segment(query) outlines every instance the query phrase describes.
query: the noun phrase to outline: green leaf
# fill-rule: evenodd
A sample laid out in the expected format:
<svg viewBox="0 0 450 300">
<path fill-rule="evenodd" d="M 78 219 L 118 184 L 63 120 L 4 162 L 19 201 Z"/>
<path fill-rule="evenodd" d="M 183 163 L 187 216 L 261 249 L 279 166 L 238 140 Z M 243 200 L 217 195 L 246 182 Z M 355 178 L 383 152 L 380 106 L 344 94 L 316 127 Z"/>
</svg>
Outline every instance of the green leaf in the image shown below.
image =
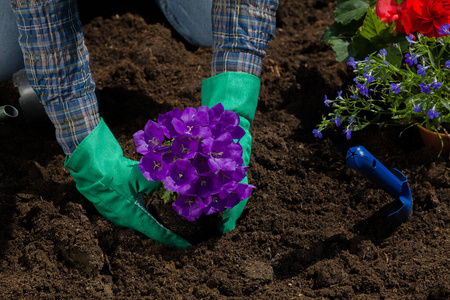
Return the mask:
<svg viewBox="0 0 450 300">
<path fill-rule="evenodd" d="M 352 45 L 350 44 L 350 40 L 347 39 L 333 38 L 332 39 L 328 41 L 332 46 L 332 47 L 336 54 L 336 60 L 340 62 L 344 62 L 348 61 L 348 58 L 354 56 L 354 51 Z"/>
<path fill-rule="evenodd" d="M 450 111 L 450 104 L 448 99 L 444 98 L 440 98 L 441 104 Z"/>
<path fill-rule="evenodd" d="M 340 23 L 334 22 L 330 27 L 326 29 L 322 36 L 321 41 L 323 42 L 327 42 L 331 39 L 336 37 L 343 38 L 350 38 L 354 36 L 362 25 L 364 20 L 360 19 L 361 20 L 354 20 L 348 24 L 344 25 Z"/>
<path fill-rule="evenodd" d="M 162 186 L 159 192 L 160 197 L 164 202 L 166 204 L 174 202 L 179 196 L 176 192 L 173 192 L 168 190 L 163 187 Z"/>
<path fill-rule="evenodd" d="M 353 20 L 358 20 L 364 17 L 366 12 L 369 7 L 369 0 L 338 0 L 335 12 L 335 21 L 339 23 L 345 24 L 349 24 Z"/>
<path fill-rule="evenodd" d="M 374 44 L 384 44 L 388 43 L 392 41 L 394 36 L 390 28 L 382 22 L 380 20 L 373 9 L 368 9 L 363 25 L 360 30 L 359 35 Z"/>
</svg>

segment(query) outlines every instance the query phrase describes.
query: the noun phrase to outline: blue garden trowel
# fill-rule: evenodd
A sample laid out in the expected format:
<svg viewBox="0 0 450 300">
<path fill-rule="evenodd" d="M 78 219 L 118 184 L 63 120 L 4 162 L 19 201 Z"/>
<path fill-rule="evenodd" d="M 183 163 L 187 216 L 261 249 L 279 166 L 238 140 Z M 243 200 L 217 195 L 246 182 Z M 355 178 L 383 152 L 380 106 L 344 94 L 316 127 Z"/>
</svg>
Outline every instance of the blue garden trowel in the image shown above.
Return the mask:
<svg viewBox="0 0 450 300">
<path fill-rule="evenodd" d="M 362 146 L 348 148 L 346 161 L 349 166 L 360 173 L 397 200 L 402 203 L 402 207 L 396 211 L 386 216 L 396 222 L 406 222 L 412 213 L 412 194 L 407 182 L 407 178 L 398 169 L 392 169 L 393 173 L 391 172 L 382 164 L 367 150 Z"/>
</svg>

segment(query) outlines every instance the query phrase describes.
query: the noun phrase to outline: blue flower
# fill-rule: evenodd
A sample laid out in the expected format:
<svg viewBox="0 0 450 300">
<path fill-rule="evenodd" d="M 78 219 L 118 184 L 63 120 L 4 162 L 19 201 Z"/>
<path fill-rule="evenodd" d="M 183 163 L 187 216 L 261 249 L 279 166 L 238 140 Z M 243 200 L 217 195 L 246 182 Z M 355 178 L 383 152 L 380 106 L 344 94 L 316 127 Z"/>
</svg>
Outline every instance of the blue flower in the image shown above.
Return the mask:
<svg viewBox="0 0 450 300">
<path fill-rule="evenodd" d="M 350 98 L 354 100 L 358 100 L 358 96 L 353 94 L 349 96 Z"/>
<path fill-rule="evenodd" d="M 350 117 L 349 116 L 348 121 L 350 124 L 354 122 L 355 122 L 355 118 L 354 117 Z"/>
<path fill-rule="evenodd" d="M 316 129 L 313 129 L 312 133 L 314 134 L 314 137 L 318 138 L 322 138 L 323 136 L 320 130 Z"/>
<path fill-rule="evenodd" d="M 343 100 L 342 93 L 344 92 L 341 90 L 336 93 L 338 93 L 338 97 L 337 95 L 336 100 Z"/>
<path fill-rule="evenodd" d="M 414 36 L 412 34 L 408 34 L 410 35 L 406 36 L 406 40 L 408 41 L 409 45 L 410 47 L 412 43 L 416 43 L 414 40 Z"/>
<path fill-rule="evenodd" d="M 450 68 L 450 60 L 449 60 L 445 62 L 445 67 Z"/>
<path fill-rule="evenodd" d="M 367 97 L 369 96 L 368 92 L 369 93 L 368 89 L 366 85 L 366 83 L 362 84 L 357 84 L 357 87 L 362 95 Z"/>
<path fill-rule="evenodd" d="M 401 83 L 391 83 L 391 90 L 395 92 L 397 94 L 399 93 L 400 89 Z"/>
<path fill-rule="evenodd" d="M 431 87 L 437 90 L 438 89 L 442 86 L 442 83 L 438 82 L 436 78 L 433 79 L 435 80 L 431 83 Z"/>
<path fill-rule="evenodd" d="M 413 107 L 413 111 L 417 113 L 420 113 L 421 111 L 421 107 L 420 109 L 421 104 L 420 103 L 418 104 L 414 104 Z"/>
<path fill-rule="evenodd" d="M 426 94 L 429 94 L 430 92 L 430 86 L 429 84 L 421 83 L 420 84 L 420 91 Z"/>
<path fill-rule="evenodd" d="M 332 117 L 332 121 L 333 119 L 336 125 L 336 127 L 339 127 L 341 125 L 340 121 L 341 123 L 341 118 L 337 116 L 333 118 Z"/>
<path fill-rule="evenodd" d="M 351 139 L 351 130 L 349 125 L 343 132 L 346 136 L 347 141 L 348 140 Z"/>
<path fill-rule="evenodd" d="M 405 53 L 405 62 L 407 63 L 411 66 L 418 63 L 417 60 L 418 56 L 414 53 L 409 54 L 408 52 L 406 55 Z"/>
<path fill-rule="evenodd" d="M 420 64 L 418 64 L 417 67 L 417 74 L 421 76 L 421 77 L 425 77 L 426 75 L 426 71 L 429 67 L 430 66 L 425 67 Z"/>
<path fill-rule="evenodd" d="M 324 100 L 325 98 L 324 103 L 326 107 L 329 107 L 329 105 L 331 102 L 327 97 L 327 95 L 325 95 Z"/>
<path fill-rule="evenodd" d="M 449 35 L 450 33 L 449 29 L 450 27 L 448 23 L 445 24 L 440 26 L 440 30 L 437 32 L 441 35 Z"/>
<path fill-rule="evenodd" d="M 367 80 L 367 84 L 371 84 L 369 83 L 373 82 L 374 78 L 371 74 L 371 72 L 367 73 L 367 72 L 363 74 L 363 77 Z"/>
<path fill-rule="evenodd" d="M 386 49 L 382 49 L 378 52 L 380 53 L 382 58 L 384 59 L 386 57 L 387 53 Z"/>
<path fill-rule="evenodd" d="M 428 111 L 427 114 L 427 115 L 430 119 L 437 118 L 439 117 L 439 113 L 436 110 L 435 106 L 433 106 L 433 108 Z"/>
<path fill-rule="evenodd" d="M 349 60 L 348 65 L 354 68 L 355 70 L 356 68 L 357 62 L 355 61 L 353 57 L 350 57 Z"/>
</svg>

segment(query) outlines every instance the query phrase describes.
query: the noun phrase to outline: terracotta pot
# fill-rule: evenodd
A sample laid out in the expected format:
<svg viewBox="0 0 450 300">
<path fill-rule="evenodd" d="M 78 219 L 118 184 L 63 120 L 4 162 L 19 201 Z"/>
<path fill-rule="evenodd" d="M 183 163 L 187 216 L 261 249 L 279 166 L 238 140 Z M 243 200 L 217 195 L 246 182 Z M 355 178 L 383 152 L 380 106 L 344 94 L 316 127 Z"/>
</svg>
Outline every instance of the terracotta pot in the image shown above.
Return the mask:
<svg viewBox="0 0 450 300">
<path fill-rule="evenodd" d="M 430 146 L 434 147 L 439 153 L 442 149 L 442 153 L 450 153 L 450 137 L 449 135 L 445 133 L 441 133 L 439 134 L 433 131 L 431 131 L 422 126 L 418 126 L 421 137 L 425 146 Z M 442 140 L 440 139 L 439 135 L 441 136 Z"/>
</svg>

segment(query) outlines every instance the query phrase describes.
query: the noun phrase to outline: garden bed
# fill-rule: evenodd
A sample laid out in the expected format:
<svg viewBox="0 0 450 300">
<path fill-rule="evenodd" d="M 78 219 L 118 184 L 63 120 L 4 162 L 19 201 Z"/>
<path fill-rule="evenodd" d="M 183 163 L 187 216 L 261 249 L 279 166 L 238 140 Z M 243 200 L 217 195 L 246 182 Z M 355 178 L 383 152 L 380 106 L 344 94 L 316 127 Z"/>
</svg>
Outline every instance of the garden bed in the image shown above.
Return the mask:
<svg viewBox="0 0 450 300">
<path fill-rule="evenodd" d="M 332 48 L 319 42 L 322 33 L 332 22 L 335 3 L 318 0 L 280 1 L 276 34 L 269 45 L 264 63 L 258 109 L 252 128 L 253 142 L 248 181 L 257 186 L 235 230 L 224 235 L 206 240 L 184 250 L 174 250 L 144 239 L 125 229 L 113 227 L 77 190 L 68 170 L 63 167 L 64 156 L 49 125 L 26 124 L 23 115 L 0 126 L 0 298 L 64 298 L 237 299 L 348 298 L 369 299 L 445 299 L 450 297 L 450 213 L 449 209 L 450 181 L 449 158 L 423 146 L 417 128 L 409 129 L 399 136 L 401 129 L 370 129 L 355 133 L 349 142 L 341 132 L 324 132 L 324 139 L 316 140 L 312 132 L 325 110 L 323 94 L 334 95 L 352 79 L 349 67 L 336 61 Z M 132 135 L 149 120 L 176 107 L 199 106 L 201 81 L 210 76 L 211 50 L 189 46 L 172 30 L 153 3 L 148 13 L 134 1 L 127 1 L 128 7 L 123 9 L 113 1 L 102 14 L 90 9 L 86 0 L 79 3 L 84 25 L 86 43 L 90 52 L 92 72 L 97 83 L 103 117 L 122 146 L 127 157 L 138 160 Z M 414 210 L 411 220 L 395 229 L 385 226 L 385 215 L 393 199 L 345 165 L 347 148 L 361 144 L 388 168 L 397 168 L 408 177 L 414 200 Z M 0 83 L 0 105 L 11 104 L 18 107 L 18 94 L 11 82 Z"/>
</svg>

